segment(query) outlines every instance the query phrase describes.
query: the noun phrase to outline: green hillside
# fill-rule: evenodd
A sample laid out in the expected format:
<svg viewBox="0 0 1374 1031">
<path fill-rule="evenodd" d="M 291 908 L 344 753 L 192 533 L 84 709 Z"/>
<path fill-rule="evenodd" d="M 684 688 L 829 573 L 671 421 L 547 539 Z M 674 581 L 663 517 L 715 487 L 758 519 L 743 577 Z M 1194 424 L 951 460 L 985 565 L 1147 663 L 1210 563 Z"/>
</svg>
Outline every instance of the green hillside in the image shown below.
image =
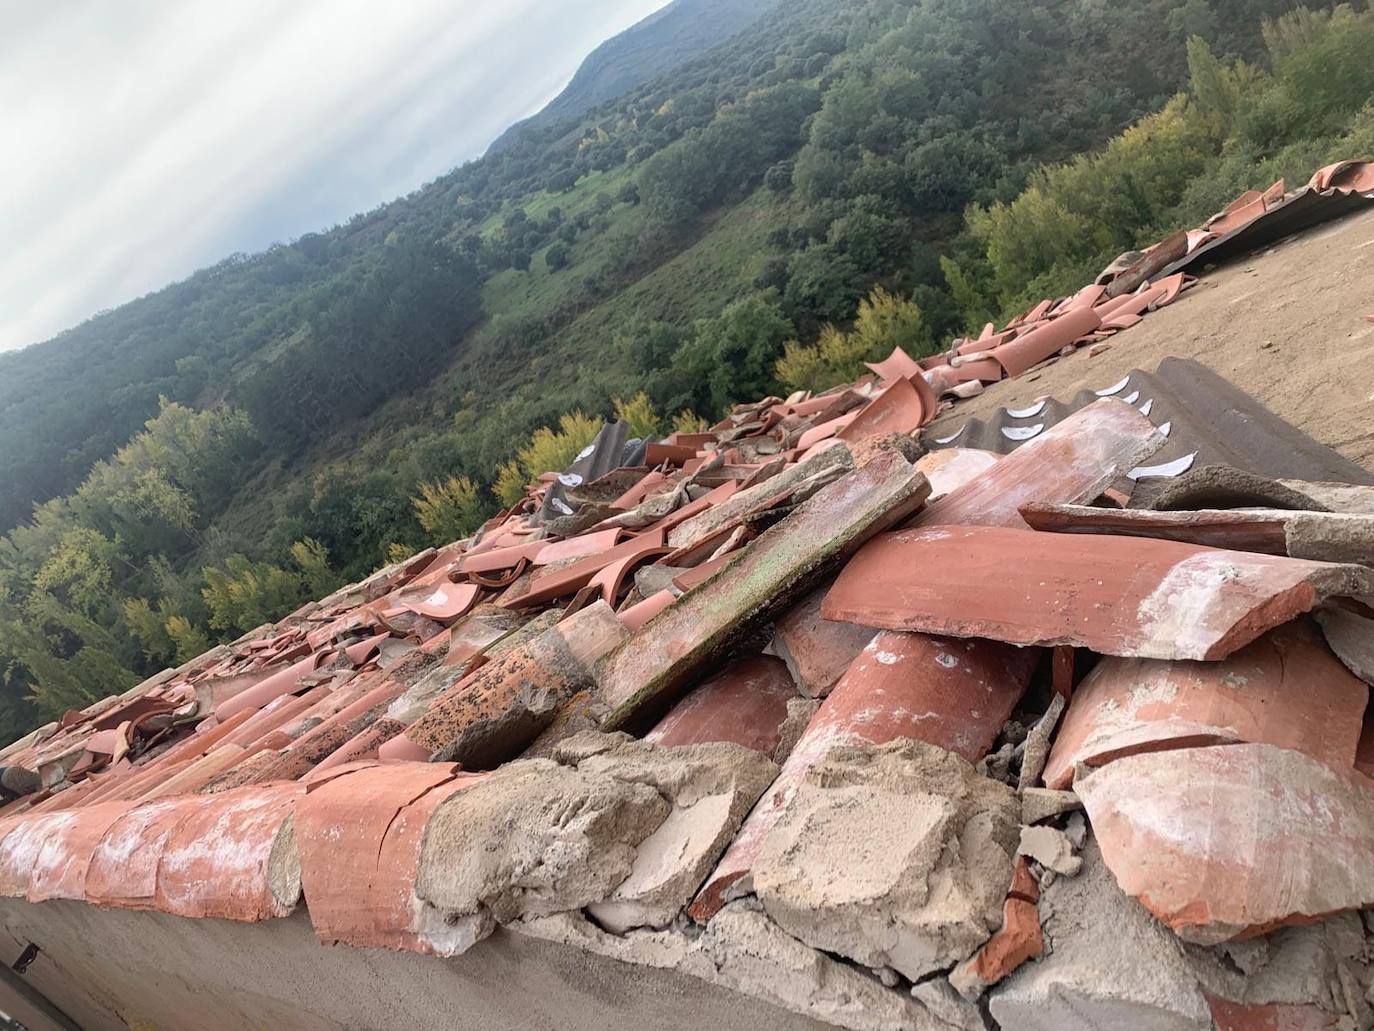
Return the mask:
<svg viewBox="0 0 1374 1031">
<path fill-rule="evenodd" d="M 537 114 L 511 127 L 491 145 L 494 152 L 509 146 L 524 130 L 578 120 L 589 109 L 613 100 L 714 47 L 755 21 L 775 0 L 674 0 L 627 30 L 601 44 L 586 57 L 565 89 Z"/>
<path fill-rule="evenodd" d="M 1196 218 L 1275 171 L 1303 176 L 1331 152 L 1370 150 L 1371 15 L 1291 13 L 1283 0 L 998 3 L 993 0 L 788 0 L 720 45 L 572 119 L 524 126 L 506 146 L 368 214 L 254 256 L 238 256 L 19 353 L 0 355 L 0 726 L 6 736 L 57 712 L 122 688 L 217 639 L 229 638 L 401 553 L 467 533 L 530 475 L 559 466 L 619 403 L 640 430 L 717 414 L 727 403 L 837 374 L 899 326 L 935 345 L 959 327 L 1048 292 L 1073 288 L 1123 248 Z M 855 332 L 847 332 L 862 299 L 882 287 Z M 824 362 L 806 347 L 827 340 Z"/>
</svg>

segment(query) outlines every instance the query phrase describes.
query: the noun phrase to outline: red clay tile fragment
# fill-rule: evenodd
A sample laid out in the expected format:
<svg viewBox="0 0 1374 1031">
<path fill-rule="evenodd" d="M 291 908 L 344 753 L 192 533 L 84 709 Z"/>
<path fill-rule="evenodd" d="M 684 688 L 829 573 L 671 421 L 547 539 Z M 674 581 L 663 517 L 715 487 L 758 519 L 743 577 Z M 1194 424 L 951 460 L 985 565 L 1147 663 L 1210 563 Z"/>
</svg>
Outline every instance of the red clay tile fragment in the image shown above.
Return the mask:
<svg viewBox="0 0 1374 1031">
<path fill-rule="evenodd" d="M 621 622 L 631 631 L 637 630 L 673 603 L 678 596 L 666 588 L 618 613 Z"/>
<path fill-rule="evenodd" d="M 460 762 L 467 769 L 491 768 L 519 753 L 553 720 L 564 703 L 590 685 L 590 664 L 626 638 L 626 630 L 606 603 L 599 601 L 566 618 L 520 647 L 505 653 L 476 670 L 439 696 L 406 732 L 378 749 L 381 758 L 391 758 L 416 745 L 434 759 Z"/>
<path fill-rule="evenodd" d="M 606 530 L 583 534 L 566 540 L 549 543 L 536 553 L 532 560 L 532 565 L 539 566 L 572 558 L 582 558 L 602 553 L 615 546 L 620 540 L 625 531 L 621 528 L 614 527 Z M 661 482 L 663 474 L 658 474 Z"/>
<path fill-rule="evenodd" d="M 1353 768 L 1370 689 L 1347 670 L 1330 652 L 1308 619 L 1300 619 L 1271 631 L 1217 663 L 1105 657 L 1083 681 L 1065 715 L 1043 776 L 1050 788 L 1068 788 L 1079 762 L 1095 767 L 1137 752 L 1238 742 L 1265 743 L 1297 750 L 1336 768 Z"/>
<path fill-rule="evenodd" d="M 1314 1005 L 1274 1003 L 1254 1004 L 1238 1003 L 1205 994 L 1206 1000 L 1217 1031 L 1333 1031 L 1341 1026 L 1340 1018 Z"/>
<path fill-rule="evenodd" d="M 705 923 L 744 886 L 766 838 L 811 767 L 837 745 L 883 744 L 902 738 L 925 741 L 957 752 L 972 762 L 982 758 L 1026 686 L 1037 661 L 1036 652 L 985 642 L 949 641 L 918 634 L 877 634 L 826 698 L 795 745 L 773 785 L 755 807 L 688 911 L 695 921 Z"/>
<path fill-rule="evenodd" d="M 589 582 L 589 586 L 599 589 L 601 599 L 613 606 L 617 603 L 626 578 L 636 567 L 668 553 L 670 549 L 666 547 L 648 544 L 633 550 L 596 573 Z"/>
<path fill-rule="evenodd" d="M 1016 377 L 1073 342 L 1097 329 L 1102 320 L 1098 312 L 1089 306 L 1072 310 L 1046 324 L 992 350 L 989 354 L 1003 369 L 1008 377 Z"/>
<path fill-rule="evenodd" d="M 780 742 L 782 727 L 788 716 L 788 701 L 798 696 L 787 668 L 779 659 L 767 656 L 753 656 L 733 661 L 693 689 L 645 736 L 645 740 L 671 747 L 726 740 L 772 757 Z"/>
<path fill-rule="evenodd" d="M 664 547 L 664 535 L 662 529 L 652 529 L 594 555 L 579 560 L 565 567 L 536 574 L 528 591 L 518 597 L 503 603 L 505 607 L 524 608 L 545 603 L 564 595 L 574 594 L 589 583 L 603 570 L 629 560 L 629 564 L 622 567 L 622 575 L 636 561 L 642 561 L 659 552 Z"/>
<path fill-rule="evenodd" d="M 250 688 L 227 699 L 216 707 L 215 715 L 222 723 L 231 717 L 247 709 L 257 709 L 284 695 L 296 693 L 304 676 L 317 668 L 323 656 L 317 653 L 306 657 L 275 673 Z"/>
<path fill-rule="evenodd" d="M 1022 506 L 1022 516 L 1033 529 L 1074 533 L 1117 533 L 1326 561 L 1344 561 L 1374 564 L 1374 515 L 1350 512 L 1324 512 L 1250 507 L 1229 509 L 1169 510 L 1128 509 L 1116 511 L 1088 506 L 1032 503 Z"/>
<path fill-rule="evenodd" d="M 1108 764 L 1075 782 L 1107 864 L 1121 888 L 1188 942 L 1210 945 L 1374 904 L 1374 782 L 1353 770 L 1336 770 L 1299 752 L 1266 744 L 1234 744 L 1131 755 Z"/>
<path fill-rule="evenodd" d="M 853 443 L 868 437 L 890 433 L 911 434 L 934 417 L 935 404 L 927 406 L 911 380 L 903 378 L 894 381 L 886 387 L 834 434 L 838 439 Z M 925 382 L 918 371 L 916 377 L 925 387 Z M 801 444 L 805 447 L 805 436 Z"/>
<path fill-rule="evenodd" d="M 912 524 L 926 526 L 949 524 L 1025 527 L 1018 508 L 1030 502 L 1084 502 L 1092 500 L 1115 479 L 1144 462 L 1166 442 L 1151 422 L 1131 405 L 1114 398 L 1103 398 L 1079 410 L 1013 451 L 983 473 L 930 504 Z"/>
<path fill-rule="evenodd" d="M 824 698 L 878 631 L 852 623 L 826 620 L 821 615 L 821 607 L 827 587 L 814 591 L 777 620 L 770 650 L 785 662 L 799 690 L 808 697 Z"/>
<path fill-rule="evenodd" d="M 471 609 L 481 597 L 482 588 L 475 584 L 443 583 L 432 587 L 427 586 L 410 591 L 404 591 L 397 595 L 397 603 L 404 608 L 445 625 L 450 625 Z"/>
<path fill-rule="evenodd" d="M 109 907 L 147 910 L 155 908 L 158 868 L 168 839 L 187 813 L 214 804 L 212 795 L 192 795 L 165 799 L 129 808 L 112 823 L 93 852 L 86 878 L 86 897 L 91 903 Z"/>
<path fill-rule="evenodd" d="M 1002 456 L 994 452 L 970 448 L 949 447 L 929 452 L 916 461 L 916 468 L 926 476 L 931 485 L 932 499 L 940 498 L 986 472 L 1000 460 Z"/>
<path fill-rule="evenodd" d="M 1004 904 L 1002 925 L 974 955 L 959 965 L 950 975 L 950 979 L 967 997 L 975 997 L 988 987 L 1001 981 L 1024 963 L 1041 955 L 1044 950 L 1044 941 L 1036 903 L 1009 895 Z"/>
<path fill-rule="evenodd" d="M 299 900 L 299 883 L 283 830 L 303 787 L 295 783 L 276 783 L 234 790 L 211 796 L 208 804 L 189 809 L 168 835 L 158 868 L 154 908 L 174 915 L 253 921 L 288 915 Z"/>
<path fill-rule="evenodd" d="M 909 377 L 920 372 L 920 365 L 899 346 L 895 346 L 890 355 L 880 362 L 873 363 L 865 362 L 865 366 L 880 377 L 885 382 L 891 382 Z"/>
<path fill-rule="evenodd" d="M 297 803 L 294 824 L 300 857 L 301 879 L 315 933 L 322 943 L 410 950 L 442 955 L 452 954 L 444 947 L 442 919 L 427 920 L 413 892 L 424 825 L 437 803 L 478 777 L 463 777 L 452 764 L 402 763 L 355 769 L 317 785 Z"/>
<path fill-rule="evenodd" d="M 823 616 L 873 626 L 997 640 L 1020 645 L 1066 645 L 1089 648 L 1102 654 L 1169 659 L 1221 659 L 1264 633 L 1334 597 L 1374 594 L 1374 572 L 1364 567 L 1220 550 L 1136 537 L 1049 534 L 1003 528 L 949 526 L 884 534 L 866 545 L 843 569 L 821 607 Z"/>
<path fill-rule="evenodd" d="M 609 710 L 605 725 L 618 726 L 645 707 L 663 704 L 710 660 L 789 600 L 801 594 L 872 535 L 911 515 L 924 501 L 929 489 L 925 479 L 897 452 L 884 452 L 866 465 L 836 479 L 755 540 L 730 567 L 729 575 L 718 576 L 693 589 L 597 663 L 595 670 L 598 700 Z"/>
</svg>

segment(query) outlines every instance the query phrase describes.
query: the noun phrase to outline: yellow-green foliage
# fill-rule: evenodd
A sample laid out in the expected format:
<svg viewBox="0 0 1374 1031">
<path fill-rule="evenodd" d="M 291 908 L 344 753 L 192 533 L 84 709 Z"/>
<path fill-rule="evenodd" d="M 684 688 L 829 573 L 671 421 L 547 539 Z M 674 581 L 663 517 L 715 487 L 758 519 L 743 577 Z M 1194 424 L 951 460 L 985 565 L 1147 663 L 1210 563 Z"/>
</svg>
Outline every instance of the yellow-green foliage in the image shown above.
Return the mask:
<svg viewBox="0 0 1374 1031">
<path fill-rule="evenodd" d="M 323 597 L 339 585 L 339 577 L 329 566 L 327 549 L 324 544 L 313 538 L 307 537 L 292 544 L 289 550 L 290 556 L 301 572 L 307 592 L 316 597 Z"/>
<path fill-rule="evenodd" d="M 418 521 L 434 543 L 443 544 L 469 536 L 482 522 L 481 504 L 477 486 L 467 476 L 453 476 L 441 482 L 420 484 L 420 495 L 412 499 Z"/>
<path fill-rule="evenodd" d="M 673 416 L 671 431 L 681 433 L 697 433 L 704 432 L 708 426 L 707 420 L 688 409 L 684 409 Z"/>
<path fill-rule="evenodd" d="M 532 480 L 546 472 L 564 470 L 587 445 L 591 443 L 602 425 L 600 421 L 576 410 L 561 416 L 558 431 L 543 426 L 534 432 L 528 445 L 519 451 L 518 456 L 521 465 L 528 478 Z"/>
<path fill-rule="evenodd" d="M 210 613 L 209 624 L 216 629 L 237 629 L 246 631 L 281 615 L 301 599 L 301 586 L 299 577 L 279 567 L 264 562 L 255 562 L 240 554 L 230 555 L 222 567 L 206 567 L 203 572 L 206 585 L 201 592 Z"/>
<path fill-rule="evenodd" d="M 145 655 L 156 661 L 165 661 L 175 655 L 175 646 L 167 630 L 167 618 L 162 612 L 154 610 L 150 602 L 145 597 L 126 598 L 122 603 L 125 622 L 138 641 Z"/>
<path fill-rule="evenodd" d="M 897 297 L 878 286 L 860 305 L 853 329 L 845 333 L 828 324 L 823 326 L 816 344 L 808 347 L 790 340 L 776 366 L 777 378 L 792 390 L 820 391 L 856 378 L 863 372 L 863 362 L 881 359 L 899 345 L 916 356 L 926 350 L 927 337 L 920 309 L 914 302 Z"/>
<path fill-rule="evenodd" d="M 1008 303 L 1029 290 L 1048 294 L 1080 283 L 1087 263 L 1100 261 L 1102 256 L 1134 246 L 1139 229 L 1152 224 L 1158 212 L 1176 203 L 1186 185 L 1206 168 L 1221 144 L 1222 123 L 1182 94 L 1169 102 L 1162 110 L 1139 121 L 1109 143 L 1102 152 L 1038 171 L 1022 194 L 1009 203 L 999 202 L 986 209 L 971 208 L 967 214 L 968 229 L 984 248 L 993 271 L 993 283 L 999 297 Z M 1036 283 L 1038 278 L 1057 266 L 1067 283 Z"/>
<path fill-rule="evenodd" d="M 517 503 L 524 495 L 528 480 L 517 460 L 511 460 L 499 466 L 497 479 L 492 488 L 493 493 L 505 508 Z"/>
<path fill-rule="evenodd" d="M 209 639 L 202 629 L 195 625 L 184 615 L 173 615 L 166 621 L 166 631 L 175 648 L 175 661 L 182 663 L 189 661 L 205 652 L 210 646 Z"/>
<path fill-rule="evenodd" d="M 39 569 L 33 580 L 34 591 L 53 595 L 76 610 L 89 613 L 109 600 L 113 574 L 112 565 L 117 553 L 116 545 L 96 530 L 79 527 L 65 533 Z"/>
<path fill-rule="evenodd" d="M 619 399 L 614 400 L 615 419 L 627 422 L 631 436 L 646 439 L 657 437 L 661 431 L 661 423 L 646 392 L 641 391 L 627 401 Z"/>
</svg>

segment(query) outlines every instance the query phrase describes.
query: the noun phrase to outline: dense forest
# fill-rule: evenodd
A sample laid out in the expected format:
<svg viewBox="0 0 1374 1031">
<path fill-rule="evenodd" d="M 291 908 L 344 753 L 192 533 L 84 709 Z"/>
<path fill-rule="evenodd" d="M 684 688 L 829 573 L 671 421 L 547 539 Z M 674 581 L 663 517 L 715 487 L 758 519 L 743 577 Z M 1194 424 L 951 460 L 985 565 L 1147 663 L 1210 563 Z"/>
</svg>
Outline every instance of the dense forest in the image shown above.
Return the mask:
<svg viewBox="0 0 1374 1031">
<path fill-rule="evenodd" d="M 1033 5 L 977 0 L 788 0 L 714 48 L 589 110 L 518 126 L 501 147 L 403 198 L 321 233 L 225 262 L 19 353 L 0 355 L 0 700 L 0 738 L 112 692 L 412 550 L 466 534 L 539 471 L 561 467 L 613 413 L 644 434 L 698 423 L 737 399 L 833 381 L 896 340 L 932 349 L 960 328 L 1078 286 L 1120 251 L 1207 216 L 1240 190 L 1287 174 L 1293 183 L 1330 158 L 1374 151 L 1374 18 L 1362 6 L 1310 11 L 1280 0 L 1063 0 Z"/>
</svg>

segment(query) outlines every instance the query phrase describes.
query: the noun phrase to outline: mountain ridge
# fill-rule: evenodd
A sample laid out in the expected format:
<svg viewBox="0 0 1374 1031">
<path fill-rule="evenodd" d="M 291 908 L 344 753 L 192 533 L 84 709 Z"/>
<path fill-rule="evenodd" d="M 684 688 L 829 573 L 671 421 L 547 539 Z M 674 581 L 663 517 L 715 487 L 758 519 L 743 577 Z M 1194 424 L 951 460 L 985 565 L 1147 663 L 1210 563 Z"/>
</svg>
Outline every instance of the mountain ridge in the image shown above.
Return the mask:
<svg viewBox="0 0 1374 1031">
<path fill-rule="evenodd" d="M 487 153 L 497 153 L 514 144 L 524 130 L 576 118 L 729 39 L 757 19 L 779 0 L 673 0 L 618 34 L 602 42 L 586 56 L 565 88 L 537 113 L 509 126 L 488 148 Z"/>
</svg>

